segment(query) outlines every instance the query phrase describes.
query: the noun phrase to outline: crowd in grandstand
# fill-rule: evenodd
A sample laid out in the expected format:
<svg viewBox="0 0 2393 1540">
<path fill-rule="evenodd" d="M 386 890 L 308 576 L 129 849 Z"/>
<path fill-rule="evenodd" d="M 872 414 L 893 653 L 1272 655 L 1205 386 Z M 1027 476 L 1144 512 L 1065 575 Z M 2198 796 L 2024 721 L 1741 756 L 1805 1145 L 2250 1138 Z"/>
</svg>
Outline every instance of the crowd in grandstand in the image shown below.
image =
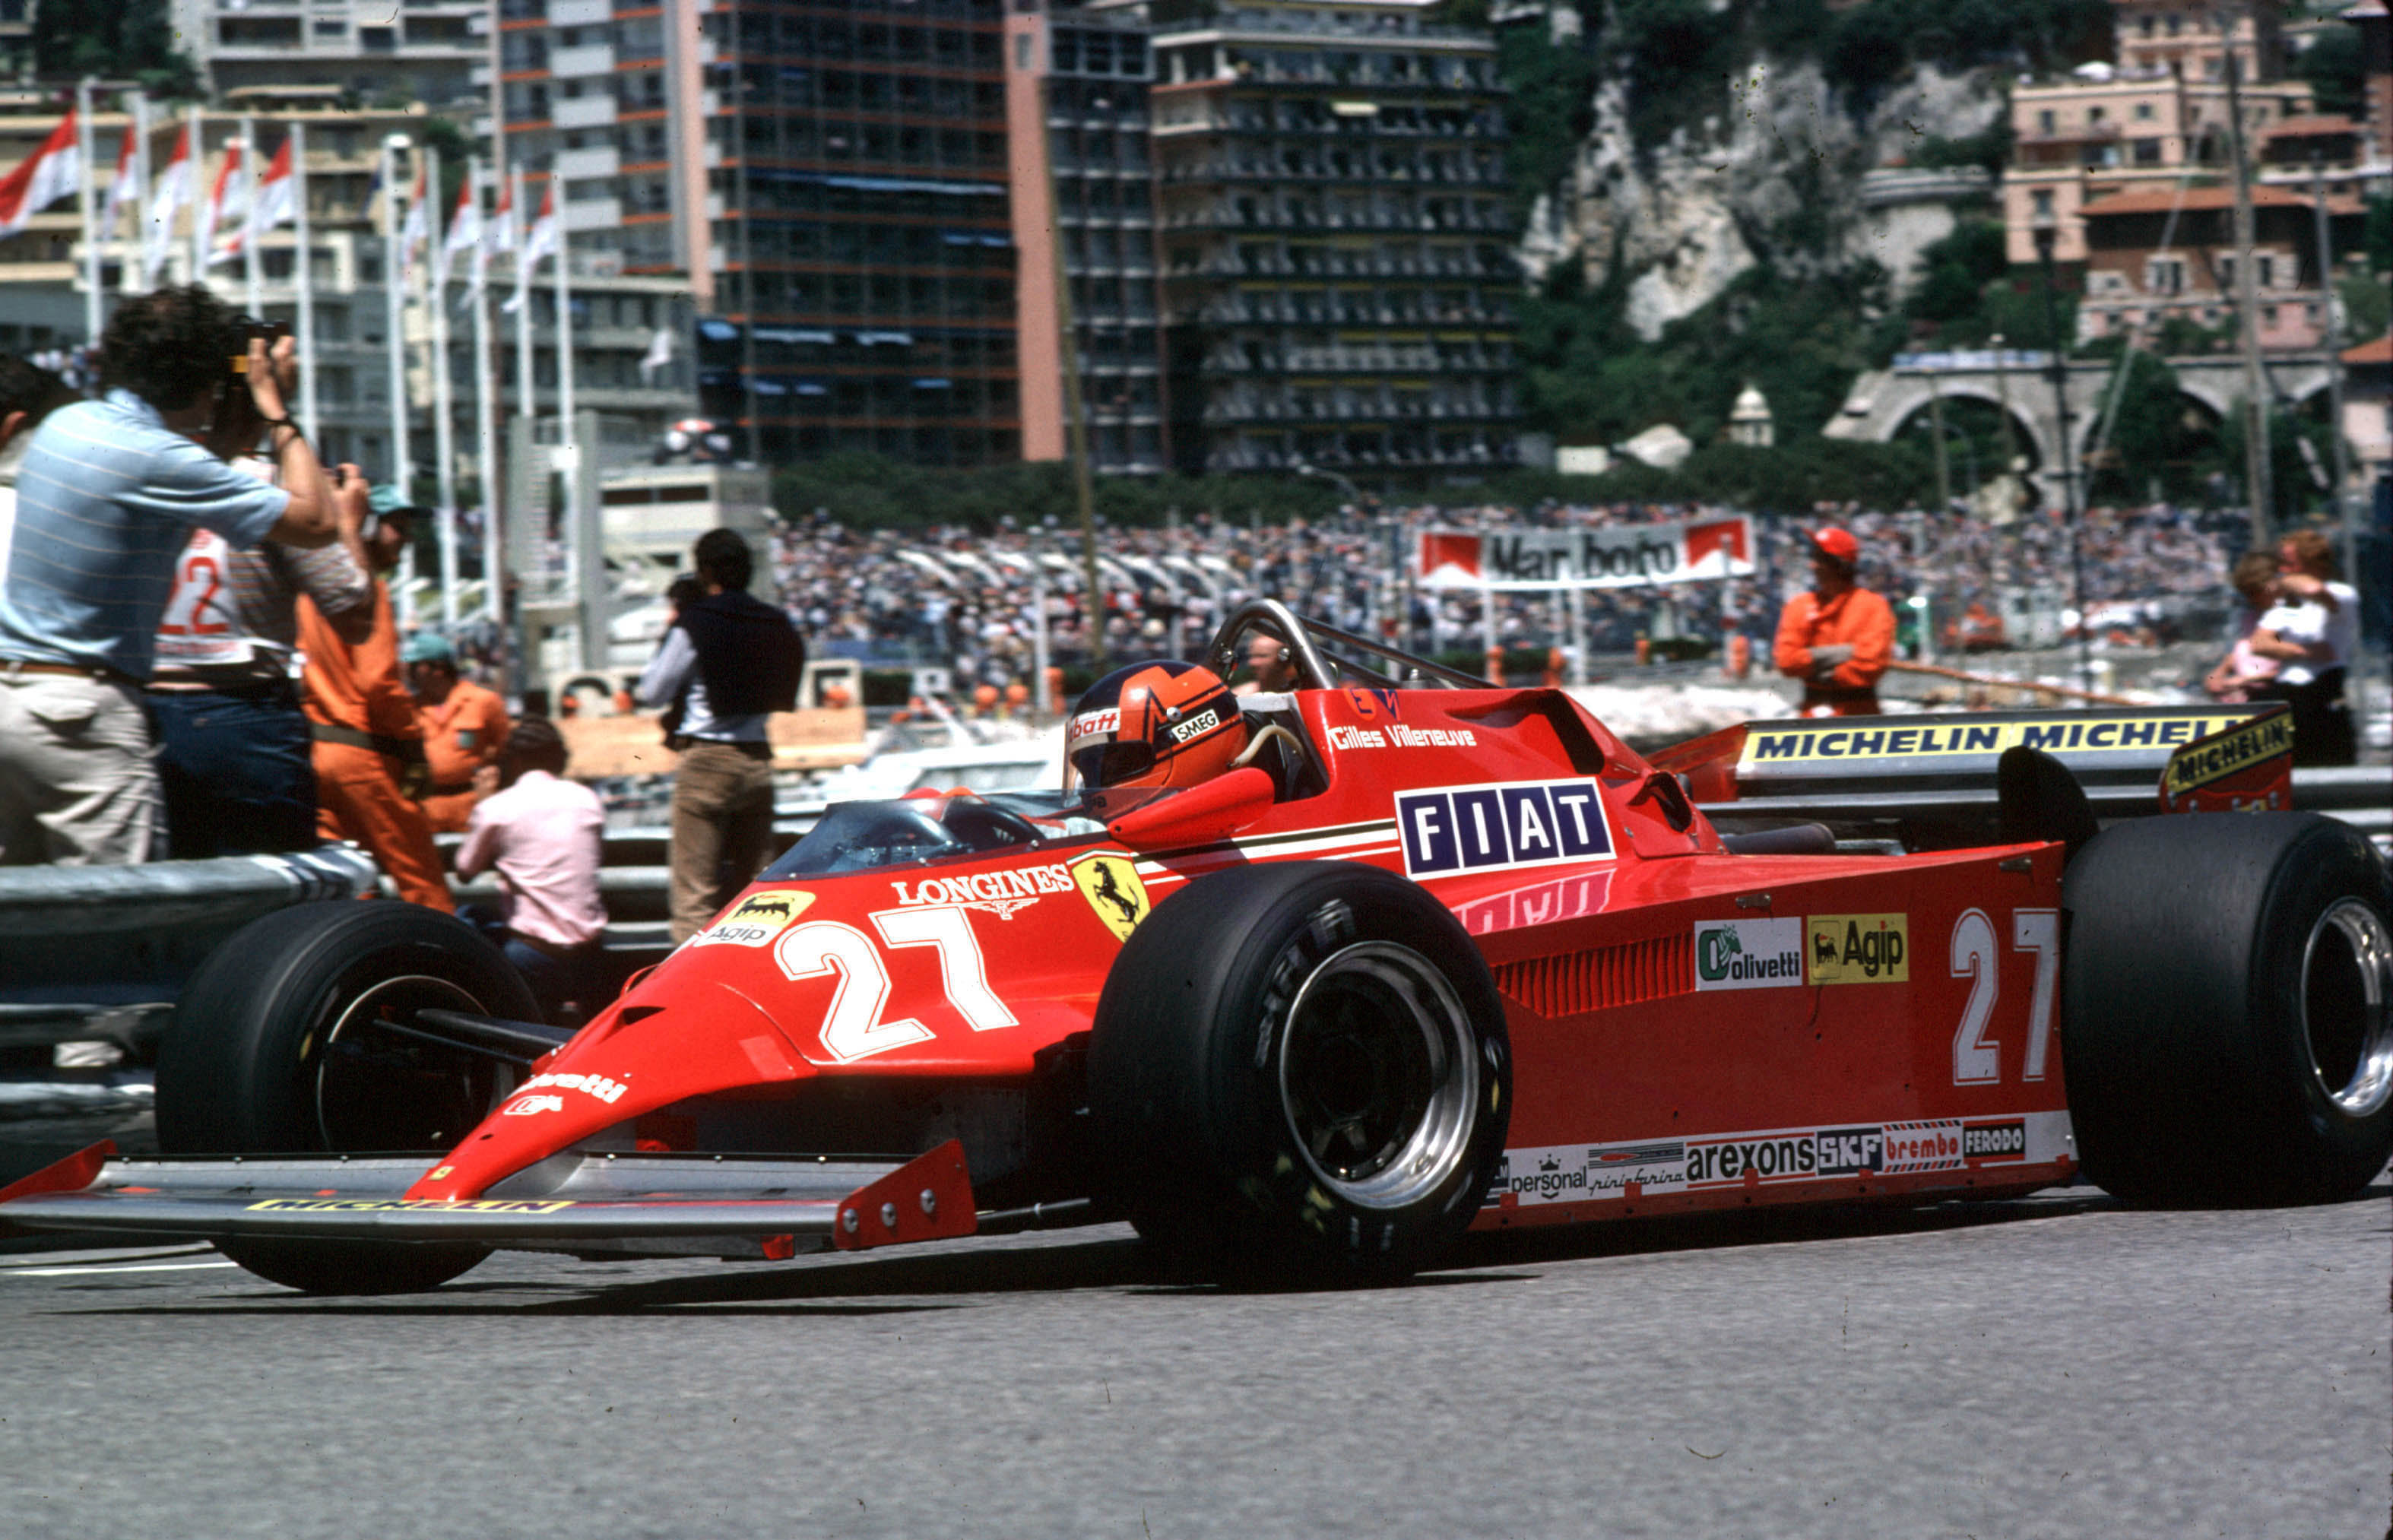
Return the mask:
<svg viewBox="0 0 2393 1540">
<path fill-rule="evenodd" d="M 1041 589 L 1055 660 L 1086 656 L 1078 532 L 1067 527 L 985 533 L 956 528 L 862 531 L 826 522 L 800 521 L 781 529 L 771 557 L 782 604 L 820 649 L 952 665 L 961 683 L 1010 684 L 1028 677 Z M 1347 510 L 1337 519 L 1264 527 L 1202 516 L 1173 529 L 1105 529 L 1100 535 L 1107 650 L 1183 651 L 1201 643 L 1227 609 L 1253 595 L 1272 596 L 1345 628 L 1387 633 L 1405 606 L 1393 574 L 1406 529 L 1609 525 L 1699 517 L 1719 510 L 1667 505 L 1546 506 L 1524 510 L 1496 507 Z M 1718 641 L 1733 632 L 1766 640 L 1785 589 L 1806 571 L 1798 530 L 1810 523 L 1838 522 L 1863 539 L 1862 583 L 1895 597 L 1928 592 L 1941 615 L 2002 592 L 2043 594 L 2057 608 L 2071 596 L 2070 544 L 2064 526 L 2031 516 L 1999 529 L 1966 515 L 1822 508 L 1814 518 L 1762 517 L 1759 570 L 1752 579 L 1589 592 L 1581 617 L 1582 639 L 1589 652 L 1628 652 L 1640 634 Z M 2083 556 L 2089 602 L 2145 606 L 2165 632 L 2168 602 L 2223 596 L 2227 557 L 2216 516 L 2162 505 L 2094 511 L 2086 521 Z M 1418 650 L 1476 650 L 1484 635 L 1480 594 L 1470 590 L 1414 591 L 1401 638 Z M 1562 645 L 1568 617 L 1550 594 L 1498 594 L 1498 639 L 1511 647 Z"/>
</svg>

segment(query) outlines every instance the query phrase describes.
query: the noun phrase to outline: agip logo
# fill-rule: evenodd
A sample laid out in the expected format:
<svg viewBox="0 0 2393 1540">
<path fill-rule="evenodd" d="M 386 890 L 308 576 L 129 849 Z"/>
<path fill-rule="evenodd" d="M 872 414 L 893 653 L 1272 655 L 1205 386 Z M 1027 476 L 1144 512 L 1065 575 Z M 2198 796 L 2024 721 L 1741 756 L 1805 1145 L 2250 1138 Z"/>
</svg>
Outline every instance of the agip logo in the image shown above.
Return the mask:
<svg viewBox="0 0 2393 1540">
<path fill-rule="evenodd" d="M 1809 983 L 1813 985 L 1874 984 L 1908 981 L 1907 914 L 1885 914 L 1811 916 L 1805 921 Z"/>
<path fill-rule="evenodd" d="M 718 945 L 761 947 L 767 945 L 806 910 L 813 901 L 813 894 L 798 890 L 775 890 L 752 894 L 712 926 L 691 937 L 689 945 L 700 946 Z"/>
<path fill-rule="evenodd" d="M 1705 920 L 1694 923 L 1695 974 L 1697 991 L 1798 986 L 1804 982 L 1804 928 L 1799 919 Z"/>
</svg>

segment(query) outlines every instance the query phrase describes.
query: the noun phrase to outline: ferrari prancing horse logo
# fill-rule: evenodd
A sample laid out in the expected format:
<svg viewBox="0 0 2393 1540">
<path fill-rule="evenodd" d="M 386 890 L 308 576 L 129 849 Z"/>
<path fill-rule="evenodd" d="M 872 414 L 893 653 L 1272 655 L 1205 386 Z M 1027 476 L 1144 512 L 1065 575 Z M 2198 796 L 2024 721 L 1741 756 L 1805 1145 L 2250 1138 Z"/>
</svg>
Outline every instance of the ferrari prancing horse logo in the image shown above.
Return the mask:
<svg viewBox="0 0 2393 1540">
<path fill-rule="evenodd" d="M 1118 853 L 1100 852 L 1071 862 L 1070 870 L 1075 882 L 1095 915 L 1124 942 L 1153 907 L 1131 857 Z"/>
</svg>

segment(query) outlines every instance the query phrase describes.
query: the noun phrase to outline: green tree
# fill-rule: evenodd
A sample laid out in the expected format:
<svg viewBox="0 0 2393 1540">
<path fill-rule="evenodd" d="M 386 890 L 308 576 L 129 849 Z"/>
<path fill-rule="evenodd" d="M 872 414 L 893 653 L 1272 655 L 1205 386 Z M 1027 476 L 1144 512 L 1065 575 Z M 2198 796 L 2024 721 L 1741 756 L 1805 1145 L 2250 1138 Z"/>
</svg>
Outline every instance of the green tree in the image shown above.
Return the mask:
<svg viewBox="0 0 2393 1540">
<path fill-rule="evenodd" d="M 2346 23 L 2331 22 L 2321 26 L 2309 45 L 2293 59 L 2293 72 L 2311 85 L 2317 111 L 2329 115 L 2358 117 L 2365 114 L 2364 55 L 2359 30 Z"/>
<path fill-rule="evenodd" d="M 85 0 L 72 6 L 54 2 L 35 7 L 32 33 L 35 72 L 42 76 L 63 79 L 89 76 L 138 83 L 154 93 L 174 97 L 196 95 L 198 76 L 190 59 L 175 47 L 168 0 Z"/>
</svg>

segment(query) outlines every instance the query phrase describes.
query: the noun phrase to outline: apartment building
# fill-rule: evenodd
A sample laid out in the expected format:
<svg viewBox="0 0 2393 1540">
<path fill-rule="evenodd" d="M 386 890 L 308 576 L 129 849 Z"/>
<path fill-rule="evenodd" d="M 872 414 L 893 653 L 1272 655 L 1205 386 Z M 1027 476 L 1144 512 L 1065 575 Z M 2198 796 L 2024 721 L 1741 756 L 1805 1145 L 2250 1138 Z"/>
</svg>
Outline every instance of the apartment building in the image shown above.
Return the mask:
<svg viewBox="0 0 2393 1540">
<path fill-rule="evenodd" d="M 1156 62 L 1153 129 L 1172 448 L 1183 472 L 1264 470 L 1307 464 L 1396 481 L 1481 471 L 1510 463 L 1518 411 L 1513 360 L 1514 228 L 1503 163 L 1506 130 L 1493 41 L 1485 32 L 1431 23 L 1427 0 L 1249 0 L 1199 13 L 1157 0 L 1148 17 Z"/>
<path fill-rule="evenodd" d="M 2235 321 L 2238 291 L 2231 188 L 2205 187 L 2183 190 L 2126 192 L 2102 199 L 2083 209 L 2088 251 L 2085 290 L 2076 313 L 2080 343 L 2144 327 L 2148 338 L 2172 320 L 2217 333 Z M 2315 350 L 2327 340 L 2314 200 L 2280 187 L 2255 187 L 2254 277 L 2258 294 L 2260 346 L 2269 350 Z M 2362 207 L 2351 199 L 2329 197 L 2330 239 L 2339 249 L 2357 245 Z"/>
<path fill-rule="evenodd" d="M 327 87 L 358 103 L 390 109 L 417 103 L 436 111 L 471 109 L 481 96 L 473 71 L 488 56 L 490 0 L 173 0 L 171 15 L 178 46 L 193 59 L 211 99 L 229 104 L 243 88 L 265 87 L 279 91 L 304 85 Z"/>
<path fill-rule="evenodd" d="M 1015 248 L 1023 458 L 1062 460 L 1069 450 L 1059 305 L 1068 297 L 1091 463 L 1101 474 L 1155 474 L 1169 463 L 1162 394 L 1162 334 L 1157 306 L 1149 111 L 1152 56 L 1145 32 L 1131 17 L 1017 0 L 1006 20 L 1011 218 Z M 1058 261 L 1069 289 L 1059 296 Z"/>
</svg>

